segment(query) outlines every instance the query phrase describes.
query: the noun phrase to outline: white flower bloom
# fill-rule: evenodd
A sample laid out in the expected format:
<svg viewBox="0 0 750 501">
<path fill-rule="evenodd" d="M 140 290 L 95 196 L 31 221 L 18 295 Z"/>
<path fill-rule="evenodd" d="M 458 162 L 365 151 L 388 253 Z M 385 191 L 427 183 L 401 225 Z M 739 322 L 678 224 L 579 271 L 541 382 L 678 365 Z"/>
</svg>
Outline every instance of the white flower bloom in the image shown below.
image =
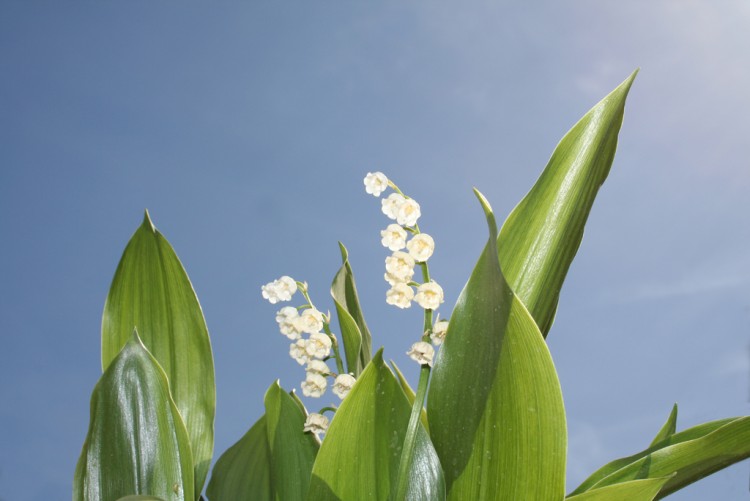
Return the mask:
<svg viewBox="0 0 750 501">
<path fill-rule="evenodd" d="M 327 379 L 321 375 L 308 373 L 305 381 L 301 382 L 301 387 L 303 394 L 307 397 L 320 398 L 325 393 L 327 385 Z"/>
<path fill-rule="evenodd" d="M 396 216 L 397 223 L 404 226 L 415 226 L 419 217 L 421 216 L 421 212 L 419 204 L 414 199 L 406 199 L 398 206 L 398 210 Z"/>
<path fill-rule="evenodd" d="M 355 383 L 355 379 L 352 375 L 348 374 L 342 374 L 336 377 L 334 384 L 332 388 L 333 393 L 340 397 L 342 399 L 346 396 L 351 389 Z"/>
<path fill-rule="evenodd" d="M 398 224 L 390 224 L 386 229 L 381 231 L 382 245 L 393 251 L 398 251 L 404 248 L 406 245 L 407 232 Z"/>
<path fill-rule="evenodd" d="M 417 292 L 414 299 L 422 308 L 434 310 L 438 308 L 439 304 L 444 301 L 444 296 L 442 288 L 434 281 L 430 281 L 417 287 Z"/>
<path fill-rule="evenodd" d="M 387 273 L 385 278 L 391 285 L 395 285 L 395 283 L 405 283 L 410 281 L 414 273 L 415 260 L 408 254 L 401 251 L 395 251 L 392 255 L 386 258 L 385 263 L 386 271 Z"/>
<path fill-rule="evenodd" d="M 366 188 L 366 192 L 375 196 L 375 197 L 379 197 L 381 193 L 387 189 L 388 185 L 388 178 L 381 172 L 369 173 L 369 171 L 364 179 L 364 183 Z"/>
<path fill-rule="evenodd" d="M 433 254 L 435 245 L 434 240 L 429 234 L 421 233 L 414 236 L 406 245 L 409 254 L 416 262 L 426 262 L 431 256 Z"/>
<path fill-rule="evenodd" d="M 386 292 L 386 301 L 387 303 L 403 309 L 411 307 L 411 301 L 414 297 L 414 290 L 405 283 L 396 283 L 393 287 Z"/>
<path fill-rule="evenodd" d="M 307 340 L 302 339 L 298 339 L 296 342 L 291 344 L 289 353 L 291 357 L 297 361 L 301 365 L 303 365 L 309 361 L 310 357 L 307 353 Z"/>
<path fill-rule="evenodd" d="M 397 220 L 398 213 L 401 206 L 406 200 L 401 194 L 397 193 L 392 193 L 386 198 L 382 199 L 381 203 L 382 205 L 382 212 L 389 218 L 393 220 Z"/>
<path fill-rule="evenodd" d="M 328 356 L 330 353 L 332 345 L 331 339 L 325 333 L 313 333 L 306 342 L 305 347 L 305 352 L 310 359 L 322 359 Z"/>
<path fill-rule="evenodd" d="M 434 352 L 432 345 L 426 342 L 420 341 L 421 342 L 414 343 L 411 348 L 407 353 L 412 359 L 422 365 L 428 365 L 432 367 Z"/>
<path fill-rule="evenodd" d="M 263 286 L 262 287 L 262 294 L 263 298 L 268 300 L 272 305 L 280 301 L 289 301 L 297 290 L 296 282 L 290 276 L 283 276 L 280 278 Z"/>
<path fill-rule="evenodd" d="M 296 308 L 287 306 L 278 311 L 276 315 L 276 320 L 279 324 L 280 332 L 284 335 L 293 340 L 299 339 L 300 335 L 300 331 L 295 327 L 295 321 L 299 316 Z"/>
<path fill-rule="evenodd" d="M 321 414 L 315 413 L 310 413 L 307 417 L 304 425 L 303 432 L 311 432 L 317 435 L 326 432 L 329 424 L 329 421 L 327 417 Z"/>
<path fill-rule="evenodd" d="M 296 329 L 301 332 L 312 334 L 320 332 L 323 328 L 324 321 L 322 313 L 316 309 L 311 308 L 303 311 L 301 315 L 294 321 Z"/>
<path fill-rule="evenodd" d="M 321 360 L 312 360 L 308 362 L 306 369 L 307 374 L 317 374 L 322 376 L 326 376 L 331 372 L 327 364 Z"/>
<path fill-rule="evenodd" d="M 445 339 L 448 327 L 448 320 L 438 320 L 434 325 L 432 331 L 430 335 L 432 341 L 434 345 L 438 346 L 442 344 Z"/>
</svg>

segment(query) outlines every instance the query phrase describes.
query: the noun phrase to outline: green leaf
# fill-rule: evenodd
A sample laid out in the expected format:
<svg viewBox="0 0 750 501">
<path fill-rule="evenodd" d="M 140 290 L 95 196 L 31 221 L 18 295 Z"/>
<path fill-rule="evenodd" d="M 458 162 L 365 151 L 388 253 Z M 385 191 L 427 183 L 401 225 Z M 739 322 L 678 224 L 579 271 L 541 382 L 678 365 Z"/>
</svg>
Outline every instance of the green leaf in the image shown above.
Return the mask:
<svg viewBox="0 0 750 501">
<path fill-rule="evenodd" d="M 363 499 L 376 500 L 387 500 L 393 495 L 405 433 L 411 410 L 411 406 L 393 374 L 383 362 L 381 348 L 362 373 L 350 392 L 340 405 L 319 450 L 313 469 L 313 475 L 307 499 L 311 501 L 339 500 L 344 501 Z M 439 461 L 424 429 L 420 428 L 417 437 L 415 456 L 410 473 L 410 490 L 407 494 L 407 500 L 441 500 L 445 498 L 443 475 Z"/>
<path fill-rule="evenodd" d="M 293 397 L 281 389 L 277 381 L 271 385 L 266 394 L 264 400 L 266 411 L 267 434 L 271 455 L 272 484 L 276 499 L 282 501 L 305 500 L 308 489 L 313 465 L 320 444 L 314 435 L 303 431 L 306 416 Z"/>
<path fill-rule="evenodd" d="M 191 441 L 195 471 L 195 493 L 201 493 L 212 457 L 214 434 L 215 392 L 213 359 L 208 333 L 200 305 L 185 270 L 168 242 L 155 228 L 146 212 L 143 223 L 130 240 L 118 265 L 105 305 L 102 324 L 102 366 L 106 370 L 136 327 L 143 342 L 167 374 L 173 397 L 184 420 Z"/>
<path fill-rule="evenodd" d="M 448 500 L 563 499 L 565 484 L 566 434 L 565 414 L 559 382 L 548 348 L 534 320 L 507 284 L 501 272 L 496 247 L 497 232 L 494 218 L 488 203 L 480 193 L 476 192 L 486 214 L 490 232 L 490 238 L 453 310 L 446 337 L 435 362 L 427 403 L 431 437 L 445 471 Z"/>
<path fill-rule="evenodd" d="M 614 157 L 627 95 L 637 71 L 589 111 L 562 139 L 553 153 L 544 171 L 532 189 L 513 211 L 503 226 L 499 236 L 498 249 L 503 272 L 512 289 L 530 312 L 545 338 L 553 322 L 561 288 L 570 265 L 581 243 L 585 223 L 599 188 L 607 177 Z"/>
<path fill-rule="evenodd" d="M 140 341 L 137 334 L 133 332 L 130 339 L 111 363 L 98 382 L 92 394 L 90 424 L 82 452 L 77 464 L 74 479 L 73 500 L 111 500 L 134 494 L 157 496 L 169 501 L 191 501 L 195 499 L 194 492 L 193 463 L 188 435 L 177 408 L 170 395 L 169 383 L 163 370 Z"/>
<path fill-rule="evenodd" d="M 669 479 L 669 477 L 641 480 L 634 480 L 585 492 L 581 494 L 565 498 L 570 501 L 649 501 L 653 500 L 663 486 Z"/>
<path fill-rule="evenodd" d="M 207 496 L 210 501 L 274 501 L 275 497 L 271 485 L 271 455 L 268 443 L 267 424 L 266 416 L 264 414 L 245 434 L 242 438 L 228 449 L 218 460 L 213 469 L 211 478 L 206 491 Z"/>
<path fill-rule="evenodd" d="M 131 496 L 126 496 L 118 499 L 117 501 L 166 501 L 161 498 L 151 496 L 129 495 Z"/>
<path fill-rule="evenodd" d="M 672 476 L 660 491 L 658 498 L 663 497 L 723 468 L 750 457 L 750 417 L 741 417 L 706 423 L 672 435 L 665 440 L 638 454 L 611 462 L 596 472 L 571 494 L 575 494 L 631 480 Z"/>
<path fill-rule="evenodd" d="M 334 300 L 344 345 L 348 371 L 354 373 L 356 378 L 371 359 L 371 335 L 365 321 L 362 313 L 352 270 L 348 260 L 348 252 L 344 245 L 339 242 L 342 259 L 342 265 L 335 276 L 331 286 L 331 294 Z"/>
<path fill-rule="evenodd" d="M 667 420 L 657 434 L 651 443 L 649 447 L 652 447 L 661 442 L 667 439 L 675 433 L 676 429 L 676 424 L 678 409 L 677 405 L 675 402 L 669 416 Z"/>
<path fill-rule="evenodd" d="M 410 405 L 413 405 L 416 395 L 406 379 L 394 361 L 390 359 L 390 363 L 401 387 L 407 397 Z M 427 418 L 427 414 L 425 409 L 423 409 L 420 418 L 421 422 L 425 429 L 429 433 L 429 426 Z"/>
</svg>

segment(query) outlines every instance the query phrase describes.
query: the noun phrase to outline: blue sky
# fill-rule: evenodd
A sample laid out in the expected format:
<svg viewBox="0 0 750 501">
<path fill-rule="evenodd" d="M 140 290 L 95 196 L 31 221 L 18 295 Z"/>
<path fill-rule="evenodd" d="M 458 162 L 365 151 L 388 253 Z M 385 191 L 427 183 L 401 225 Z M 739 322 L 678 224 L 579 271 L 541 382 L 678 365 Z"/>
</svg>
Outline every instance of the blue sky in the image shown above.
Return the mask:
<svg viewBox="0 0 750 501">
<path fill-rule="evenodd" d="M 680 406 L 679 428 L 722 417 L 748 414 L 750 324 L 750 166 L 746 155 L 750 121 L 750 4 L 738 0 L 717 3 L 677 0 L 649 2 L 544 1 L 527 6 L 485 2 L 384 2 L 374 5 L 329 2 L 190 4 L 131 2 L 3 2 L 0 6 L 0 273 L 0 325 L 4 346 L 0 353 L 0 500 L 68 499 L 73 471 L 86 432 L 90 394 L 100 374 L 99 333 L 103 303 L 120 254 L 146 209 L 181 257 L 201 301 L 213 341 L 218 394 L 215 458 L 225 450 L 262 414 L 262 394 L 276 377 L 289 389 L 304 377 L 273 321 L 276 308 L 262 301 L 259 286 L 285 273 L 308 283 L 318 307 L 330 308 L 327 289 L 340 261 L 336 241 L 347 244 L 374 339 L 416 381 L 416 371 L 404 353 L 421 327 L 419 311 L 387 307 L 379 232 L 387 223 L 376 200 L 363 192 L 362 178 L 369 171 L 382 170 L 423 205 L 420 226 L 437 240 L 430 272 L 445 290 L 447 315 L 486 240 L 483 218 L 470 187 L 482 189 L 501 221 L 536 180 L 558 140 L 578 118 L 638 66 L 642 69 L 631 91 L 616 161 L 593 209 L 582 246 L 568 277 L 549 342 L 561 379 L 569 424 L 569 488 L 610 459 L 634 452 L 649 443 L 676 401 Z M 742 463 L 673 496 L 677 499 L 747 499 L 748 463 Z"/>
</svg>

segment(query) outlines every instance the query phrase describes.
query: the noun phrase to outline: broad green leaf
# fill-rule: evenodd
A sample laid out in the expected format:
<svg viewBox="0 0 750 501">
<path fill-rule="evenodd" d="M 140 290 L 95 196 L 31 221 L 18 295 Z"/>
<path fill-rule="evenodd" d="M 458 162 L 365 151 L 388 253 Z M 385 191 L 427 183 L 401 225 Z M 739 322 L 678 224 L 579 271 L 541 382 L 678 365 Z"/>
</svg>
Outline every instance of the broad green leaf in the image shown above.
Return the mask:
<svg viewBox="0 0 750 501">
<path fill-rule="evenodd" d="M 596 472 L 571 494 L 574 494 L 631 480 L 672 476 L 659 492 L 658 499 L 665 496 L 723 468 L 750 457 L 750 417 L 741 417 L 707 423 L 675 434 L 651 448 L 633 456 L 615 461 L 605 466 Z"/>
<path fill-rule="evenodd" d="M 640 480 L 633 480 L 614 485 L 588 491 L 584 493 L 566 498 L 568 501 L 650 501 L 654 499 L 662 487 L 669 480 L 669 476 L 664 478 L 659 478 Z"/>
<path fill-rule="evenodd" d="M 280 501 L 304 500 L 307 494 L 313 465 L 320 444 L 313 434 L 303 432 L 306 416 L 293 397 L 281 389 L 277 381 L 271 385 L 266 394 L 264 400 L 266 411 L 267 434 L 271 455 L 271 480 L 276 499 Z"/>
<path fill-rule="evenodd" d="M 191 442 L 195 469 L 195 493 L 201 493 L 212 457 L 214 434 L 215 392 L 213 358 L 208 334 L 202 311 L 185 270 L 168 242 L 155 228 L 146 212 L 143 223 L 130 240 L 118 265 L 105 305 L 102 324 L 102 367 L 106 369 L 136 328 L 144 344 L 158 361 L 168 376 L 173 397 L 186 425 Z"/>
<path fill-rule="evenodd" d="M 570 265 L 581 243 L 585 223 L 599 188 L 607 177 L 614 157 L 627 95 L 637 71 L 589 111 L 562 139 L 553 153 L 544 171 L 532 189 L 512 212 L 503 226 L 499 236 L 498 249 L 503 273 L 514 292 L 530 312 L 545 338 L 553 322 L 561 288 Z"/>
<path fill-rule="evenodd" d="M 348 260 L 348 252 L 344 245 L 339 242 L 342 259 L 342 265 L 335 276 L 331 286 L 331 294 L 334 300 L 344 345 L 348 371 L 354 373 L 356 378 L 371 359 L 371 335 L 365 321 L 362 313 L 352 270 Z"/>
<path fill-rule="evenodd" d="M 126 496 L 119 499 L 116 501 L 166 501 L 161 498 L 151 496 L 129 495 L 131 496 Z"/>
<path fill-rule="evenodd" d="M 477 192 L 486 214 L 490 232 L 490 238 L 453 310 L 446 338 L 436 359 L 428 395 L 427 406 L 431 437 L 445 471 L 448 500 L 510 500 L 525 499 L 554 500 L 563 498 L 565 485 L 566 423 L 560 386 L 548 348 L 534 320 L 507 284 L 500 269 L 496 247 L 497 231 L 493 214 L 486 200 Z"/>
<path fill-rule="evenodd" d="M 406 395 L 410 405 L 413 405 L 416 395 L 414 391 L 411 387 L 399 368 L 393 360 L 390 360 L 391 365 L 401 387 Z M 421 422 L 425 429 L 429 433 L 429 426 L 427 418 L 427 414 L 425 409 L 423 409 L 421 415 Z"/>
<path fill-rule="evenodd" d="M 191 501 L 195 500 L 194 491 L 193 464 L 188 435 L 177 408 L 171 397 L 167 377 L 157 362 L 143 345 L 134 332 L 130 339 L 111 363 L 98 382 L 92 394 L 90 424 L 82 452 L 77 464 L 74 479 L 73 500 L 78 501 L 115 500 L 132 494 L 156 496 L 167 501 Z"/>
<path fill-rule="evenodd" d="M 667 439 L 675 433 L 676 429 L 676 424 L 678 409 L 677 404 L 674 404 L 669 416 L 667 420 L 657 434 L 649 446 L 652 447 Z"/>
<path fill-rule="evenodd" d="M 403 442 L 410 413 L 411 406 L 393 374 L 383 362 L 381 349 L 363 371 L 353 388 L 340 405 L 319 450 L 313 469 L 313 475 L 307 500 L 312 501 L 338 500 L 343 501 L 366 499 L 371 500 L 387 500 L 393 495 Z M 417 438 L 415 459 L 409 473 L 411 490 L 406 494 L 409 500 L 445 500 L 444 482 L 441 466 L 424 429 L 420 428 Z"/>
<path fill-rule="evenodd" d="M 267 419 L 264 414 L 248 431 L 242 438 L 228 449 L 216 462 L 206 492 L 209 501 L 276 501 L 271 485 L 271 455 L 267 437 Z"/>
</svg>

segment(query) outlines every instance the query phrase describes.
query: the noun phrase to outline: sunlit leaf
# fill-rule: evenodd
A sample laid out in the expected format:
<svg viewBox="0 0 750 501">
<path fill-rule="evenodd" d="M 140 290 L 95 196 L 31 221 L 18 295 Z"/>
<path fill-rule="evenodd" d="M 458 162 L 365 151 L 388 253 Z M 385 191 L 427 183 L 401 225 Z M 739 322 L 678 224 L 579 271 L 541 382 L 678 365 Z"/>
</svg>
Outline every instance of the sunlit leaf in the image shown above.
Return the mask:
<svg viewBox="0 0 750 501">
<path fill-rule="evenodd" d="M 652 441 L 649 447 L 652 447 L 667 439 L 671 436 L 676 432 L 676 424 L 678 409 L 677 404 L 674 404 L 669 416 L 667 420 Z"/>
<path fill-rule="evenodd" d="M 319 450 L 314 466 L 308 501 L 340 500 L 344 501 L 365 499 L 370 500 L 387 500 L 393 495 L 403 442 L 410 413 L 411 406 L 393 374 L 383 362 L 381 349 L 361 374 L 353 388 L 340 405 Z M 410 484 L 407 500 L 441 500 L 445 498 L 443 475 L 437 456 L 424 429 L 420 428 L 417 437 L 415 459 L 409 472 Z"/>
<path fill-rule="evenodd" d="M 271 458 L 267 435 L 266 415 L 264 415 L 248 430 L 242 438 L 228 449 L 216 462 L 206 492 L 209 501 L 275 501 L 271 485 Z"/>
<path fill-rule="evenodd" d="M 131 496 L 126 496 L 118 499 L 117 501 L 166 501 L 161 498 L 156 497 L 152 496 L 130 495 Z"/>
<path fill-rule="evenodd" d="M 750 457 L 750 417 L 741 417 L 722 420 L 703 424 L 672 435 L 654 446 L 638 454 L 609 463 L 596 472 L 571 494 L 576 494 L 590 490 L 631 480 L 672 476 L 662 488 L 657 498 L 665 496 L 723 468 Z"/>
<path fill-rule="evenodd" d="M 303 432 L 306 416 L 293 397 L 281 389 L 277 381 L 271 385 L 266 394 L 264 400 L 266 411 L 266 423 L 268 442 L 271 455 L 271 483 L 277 500 L 284 501 L 305 500 L 308 490 L 313 464 L 320 444 L 313 434 Z"/>
<path fill-rule="evenodd" d="M 348 370 L 357 377 L 370 360 L 371 356 L 371 335 L 366 324 L 362 313 L 352 270 L 348 260 L 348 250 L 339 242 L 342 259 L 342 265 L 335 276 L 331 286 L 331 294 L 334 300 L 345 350 L 345 356 Z"/>
<path fill-rule="evenodd" d="M 583 237 L 584 226 L 599 188 L 606 179 L 614 158 L 626 97 L 637 72 L 631 76 L 589 111 L 560 141 L 541 176 L 531 190 L 508 217 L 499 235 L 498 250 L 503 273 L 511 287 L 530 312 L 545 338 L 553 322 L 562 284 Z"/>
<path fill-rule="evenodd" d="M 534 320 L 506 283 L 500 268 L 496 246 L 497 231 L 494 218 L 486 200 L 477 192 L 486 214 L 490 231 L 490 238 L 453 310 L 446 338 L 438 354 L 428 394 L 427 406 L 431 437 L 444 468 L 449 500 L 473 500 L 562 499 L 564 495 L 566 448 L 566 423 L 560 386 L 548 348 Z"/>
<path fill-rule="evenodd" d="M 651 501 L 656 497 L 662 487 L 669 479 L 669 476 L 664 478 L 660 478 L 640 480 L 634 480 L 589 491 L 566 498 L 569 501 Z"/>
<path fill-rule="evenodd" d="M 118 265 L 105 305 L 102 324 L 102 365 L 106 370 L 136 327 L 144 344 L 158 361 L 168 376 L 173 397 L 186 425 L 192 446 L 195 469 L 195 492 L 201 492 L 212 456 L 214 433 L 215 393 L 213 360 L 209 338 L 202 311 L 185 270 L 168 242 L 155 228 L 146 212 L 143 223 L 131 238 Z"/>
<path fill-rule="evenodd" d="M 90 423 L 86 439 L 75 471 L 73 497 L 75 501 L 115 500 L 132 494 L 154 496 L 170 501 L 194 501 L 193 464 L 189 439 L 180 415 L 170 395 L 169 383 L 164 372 L 135 334 L 131 334 L 131 338 L 109 365 L 97 384 L 92 394 Z"/>
</svg>

